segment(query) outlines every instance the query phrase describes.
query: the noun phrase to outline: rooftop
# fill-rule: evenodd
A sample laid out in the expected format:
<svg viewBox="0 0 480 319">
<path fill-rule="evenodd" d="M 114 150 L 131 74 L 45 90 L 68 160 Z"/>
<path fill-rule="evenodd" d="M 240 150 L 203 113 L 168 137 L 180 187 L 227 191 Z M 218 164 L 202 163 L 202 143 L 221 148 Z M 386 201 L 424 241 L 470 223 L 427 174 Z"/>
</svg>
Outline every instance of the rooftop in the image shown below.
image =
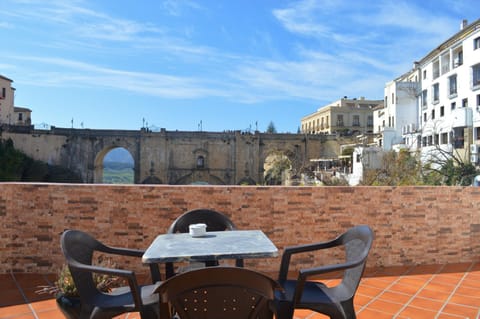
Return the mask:
<svg viewBox="0 0 480 319">
<path fill-rule="evenodd" d="M 434 318 L 445 319 L 480 318 L 480 262 L 466 263 L 368 269 L 357 292 L 355 300 L 357 315 L 359 319 L 373 318 L 377 319 L 388 318 Z M 0 274 L 0 318 L 8 319 L 45 318 L 52 319 L 64 317 L 58 309 L 52 296 L 34 293 L 43 285 L 51 285 L 55 275 L 41 274 L 11 273 L 9 274 Z M 308 310 L 296 310 L 295 318 L 318 319 L 327 317 L 314 313 Z M 131 313 L 116 318 L 139 318 L 138 313 Z M 334 283 L 336 279 L 326 279 L 325 283 Z"/>
</svg>

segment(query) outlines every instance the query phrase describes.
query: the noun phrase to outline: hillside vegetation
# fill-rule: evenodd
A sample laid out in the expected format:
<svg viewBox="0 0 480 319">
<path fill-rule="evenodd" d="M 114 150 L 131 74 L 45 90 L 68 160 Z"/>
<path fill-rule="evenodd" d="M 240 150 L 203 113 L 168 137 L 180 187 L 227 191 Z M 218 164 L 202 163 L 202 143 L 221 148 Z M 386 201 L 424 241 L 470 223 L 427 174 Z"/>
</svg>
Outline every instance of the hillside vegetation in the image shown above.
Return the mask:
<svg viewBox="0 0 480 319">
<path fill-rule="evenodd" d="M 57 182 L 80 183 L 82 182 L 81 177 L 67 169 L 54 165 L 50 165 L 44 162 L 33 159 L 22 152 L 15 149 L 13 141 L 9 139 L 7 140 L 0 140 L 0 181 L 12 181 L 35 182 Z"/>
</svg>

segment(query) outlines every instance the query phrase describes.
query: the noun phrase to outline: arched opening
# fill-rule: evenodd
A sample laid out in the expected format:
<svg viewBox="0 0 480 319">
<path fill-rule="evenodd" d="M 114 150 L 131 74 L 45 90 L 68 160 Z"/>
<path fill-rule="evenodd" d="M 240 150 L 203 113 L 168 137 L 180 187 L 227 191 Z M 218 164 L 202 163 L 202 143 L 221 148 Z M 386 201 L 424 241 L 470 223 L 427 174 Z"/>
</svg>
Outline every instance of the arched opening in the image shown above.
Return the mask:
<svg viewBox="0 0 480 319">
<path fill-rule="evenodd" d="M 266 158 L 264 162 L 264 179 L 266 185 L 286 185 L 289 178 L 289 173 L 291 170 L 292 164 L 288 156 L 280 152 L 271 152 Z"/>
<path fill-rule="evenodd" d="M 127 149 L 120 147 L 114 148 L 108 151 L 103 158 L 103 175 L 102 181 L 106 184 L 134 184 L 134 160 L 132 156 Z"/>
</svg>

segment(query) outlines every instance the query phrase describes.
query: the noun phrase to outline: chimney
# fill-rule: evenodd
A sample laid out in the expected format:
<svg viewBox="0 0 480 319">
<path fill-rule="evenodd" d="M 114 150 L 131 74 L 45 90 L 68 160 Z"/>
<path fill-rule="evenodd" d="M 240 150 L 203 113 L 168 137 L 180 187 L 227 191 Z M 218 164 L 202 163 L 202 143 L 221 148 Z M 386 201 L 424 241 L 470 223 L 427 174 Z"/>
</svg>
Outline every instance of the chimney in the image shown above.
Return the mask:
<svg viewBox="0 0 480 319">
<path fill-rule="evenodd" d="M 460 30 L 463 30 L 466 26 L 467 28 L 468 23 L 468 20 L 467 19 L 463 19 L 460 26 Z"/>
</svg>

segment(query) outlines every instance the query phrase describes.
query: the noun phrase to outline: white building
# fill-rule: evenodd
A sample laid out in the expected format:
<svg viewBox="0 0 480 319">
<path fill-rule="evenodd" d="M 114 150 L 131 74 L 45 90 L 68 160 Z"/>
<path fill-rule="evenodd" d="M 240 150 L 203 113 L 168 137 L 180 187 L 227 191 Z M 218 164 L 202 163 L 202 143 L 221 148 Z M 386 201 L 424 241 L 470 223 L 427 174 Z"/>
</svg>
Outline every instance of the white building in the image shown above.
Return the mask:
<svg viewBox="0 0 480 319">
<path fill-rule="evenodd" d="M 420 149 L 423 160 L 427 161 L 441 149 L 450 152 L 456 151 L 458 155 L 477 163 L 480 149 L 480 19 L 468 25 L 466 21 L 462 22 L 460 31 L 434 49 L 418 62 L 415 62 L 412 70 L 391 82 L 387 83 L 385 87 L 385 108 L 375 110 L 374 117 L 374 133 L 377 133 L 377 144 L 385 150 L 396 149 L 405 147 L 411 150 Z"/>
<path fill-rule="evenodd" d="M 417 145 L 418 115 L 418 109 L 417 96 L 420 91 L 419 72 L 418 68 L 414 68 L 409 72 L 386 84 L 385 89 L 384 107 L 374 109 L 374 133 L 376 136 L 375 140 L 376 144 L 386 151 L 407 147 L 408 148 L 415 148 Z"/>
</svg>

